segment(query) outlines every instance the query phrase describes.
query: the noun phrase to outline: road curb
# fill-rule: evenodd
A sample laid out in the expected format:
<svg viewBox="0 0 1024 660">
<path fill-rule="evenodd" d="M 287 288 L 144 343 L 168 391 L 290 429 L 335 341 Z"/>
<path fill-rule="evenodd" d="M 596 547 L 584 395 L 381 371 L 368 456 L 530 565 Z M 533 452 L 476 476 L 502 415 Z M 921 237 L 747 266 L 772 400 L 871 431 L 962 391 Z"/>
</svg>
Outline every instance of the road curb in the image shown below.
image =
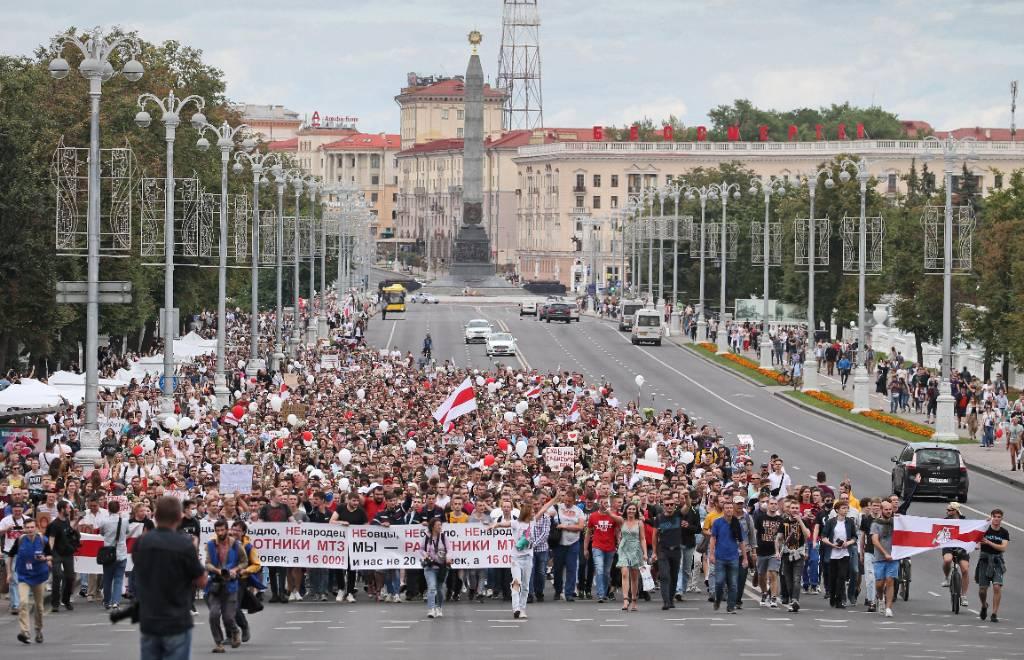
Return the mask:
<svg viewBox="0 0 1024 660">
<path fill-rule="evenodd" d="M 793 397 L 786 396 L 784 392 L 773 392 L 772 395 L 792 405 L 847 426 L 902 446 L 907 445 L 907 441 L 895 437 L 869 427 L 864 426 L 801 401 Z M 988 467 L 977 464 L 971 464 L 971 469 L 1003 483 L 1024 491 L 1024 484 Z"/>
<path fill-rule="evenodd" d="M 692 355 L 705 362 L 721 370 L 747 382 L 757 387 L 767 390 L 768 385 L 759 382 L 743 373 L 720 364 L 706 356 L 701 354 L 701 349 L 697 348 L 689 348 L 688 345 L 678 343 L 670 340 L 672 344 L 680 350 Z"/>
</svg>

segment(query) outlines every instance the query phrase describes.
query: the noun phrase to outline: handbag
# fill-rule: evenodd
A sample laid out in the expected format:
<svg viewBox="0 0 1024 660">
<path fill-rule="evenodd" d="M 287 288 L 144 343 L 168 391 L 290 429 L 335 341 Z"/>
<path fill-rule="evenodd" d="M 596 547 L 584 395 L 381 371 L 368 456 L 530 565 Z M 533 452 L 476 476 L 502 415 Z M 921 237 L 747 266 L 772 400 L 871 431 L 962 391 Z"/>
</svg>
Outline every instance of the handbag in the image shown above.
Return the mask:
<svg viewBox="0 0 1024 660">
<path fill-rule="evenodd" d="M 264 605 L 255 595 L 250 589 L 244 587 L 241 599 L 240 607 L 245 610 L 250 614 L 258 613 L 264 609 Z"/>
<path fill-rule="evenodd" d="M 563 530 L 556 526 L 560 524 L 560 516 L 556 506 L 556 522 L 551 527 L 548 537 L 548 542 L 549 546 L 559 546 L 562 538 Z"/>
<path fill-rule="evenodd" d="M 639 569 L 642 582 L 642 590 L 646 592 L 654 591 L 655 585 L 650 566 L 649 564 L 645 563 Z"/>
<path fill-rule="evenodd" d="M 123 518 L 119 517 L 113 545 L 100 547 L 97 553 L 96 560 L 99 565 L 106 566 L 117 562 L 117 555 L 116 550 L 122 526 Z"/>
</svg>

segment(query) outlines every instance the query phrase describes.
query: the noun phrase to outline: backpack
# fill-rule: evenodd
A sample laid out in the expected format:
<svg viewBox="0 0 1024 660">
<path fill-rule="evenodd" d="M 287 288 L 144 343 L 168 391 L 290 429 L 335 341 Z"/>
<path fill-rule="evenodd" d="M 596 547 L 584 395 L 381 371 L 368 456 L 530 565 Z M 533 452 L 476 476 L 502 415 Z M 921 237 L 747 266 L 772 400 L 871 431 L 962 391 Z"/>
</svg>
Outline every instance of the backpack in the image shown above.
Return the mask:
<svg viewBox="0 0 1024 660">
<path fill-rule="evenodd" d="M 67 534 L 67 542 L 72 549 L 76 552 L 81 546 L 81 534 L 77 528 L 70 528 Z"/>
</svg>

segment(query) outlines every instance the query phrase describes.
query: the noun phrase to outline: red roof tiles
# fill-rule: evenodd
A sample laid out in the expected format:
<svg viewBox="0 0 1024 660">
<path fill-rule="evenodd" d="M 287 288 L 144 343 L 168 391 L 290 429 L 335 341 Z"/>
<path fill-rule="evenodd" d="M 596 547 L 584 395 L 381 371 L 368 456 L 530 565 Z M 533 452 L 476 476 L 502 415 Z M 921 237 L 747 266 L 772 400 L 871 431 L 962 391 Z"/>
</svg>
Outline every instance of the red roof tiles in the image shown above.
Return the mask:
<svg viewBox="0 0 1024 660">
<path fill-rule="evenodd" d="M 329 143 L 320 147 L 323 151 L 356 150 L 381 149 L 390 149 L 399 150 L 401 141 L 399 134 L 373 134 L 355 133 L 334 142 Z"/>
<path fill-rule="evenodd" d="M 297 151 L 298 147 L 298 138 L 290 138 L 292 139 L 272 141 L 267 143 L 267 147 L 269 151 L 279 152 L 286 151 Z"/>
<path fill-rule="evenodd" d="M 422 87 L 411 87 L 402 89 L 401 96 L 447 96 L 459 98 L 461 99 L 464 95 L 464 81 L 457 79 L 448 79 L 429 85 Z M 483 92 L 485 97 L 498 98 L 502 98 L 506 95 L 503 91 L 494 88 L 485 83 Z"/>
</svg>

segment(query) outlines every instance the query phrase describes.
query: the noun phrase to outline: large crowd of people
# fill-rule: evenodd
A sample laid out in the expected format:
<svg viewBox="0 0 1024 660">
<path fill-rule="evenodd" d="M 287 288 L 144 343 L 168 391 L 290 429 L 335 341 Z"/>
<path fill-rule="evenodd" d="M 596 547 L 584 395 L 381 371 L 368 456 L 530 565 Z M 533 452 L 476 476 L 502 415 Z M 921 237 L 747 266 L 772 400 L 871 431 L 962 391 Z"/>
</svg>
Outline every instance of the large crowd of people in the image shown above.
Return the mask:
<svg viewBox="0 0 1024 660">
<path fill-rule="evenodd" d="M 762 461 L 749 442 L 730 447 L 715 427 L 699 423 L 684 410 L 643 410 L 607 382 L 590 382 L 577 372 L 527 371 L 500 364 L 489 370 L 471 370 L 364 342 L 374 311 L 370 302 L 352 292 L 325 305 L 331 336 L 315 345 L 299 346 L 278 373 L 246 374 L 249 320 L 235 313 L 228 329 L 231 402 L 215 399 L 212 355 L 181 366 L 171 425 L 161 414 L 157 375 L 149 375 L 102 396 L 101 411 L 107 423 L 102 458 L 89 467 L 75 462 L 84 410 L 69 406 L 39 419 L 51 427 L 45 451 L 0 453 L 0 525 L 11 614 L 20 614 L 19 640 L 42 642 L 46 585 L 51 614 L 81 606 L 119 610 L 149 584 L 139 565 L 126 577 L 129 546 L 152 532 L 155 519 L 176 520 L 164 502 L 169 496 L 182 502 L 180 529 L 206 557 L 204 597 L 216 653 L 244 644 L 254 634 L 248 620 L 261 608 L 311 600 L 420 603 L 432 619 L 443 618 L 446 603 L 504 599 L 516 619 L 552 600 L 621 601 L 621 610 L 672 609 L 683 599 L 708 600 L 707 607 L 733 614 L 750 607 L 785 608 L 796 614 L 813 594 L 837 608 L 862 607 L 893 617 L 895 572 L 891 544 L 894 512 L 902 503 L 890 493 L 864 493 L 851 481 L 831 482 L 823 471 L 812 481 L 788 472 L 782 455 Z M 426 531 L 419 566 L 397 570 L 263 567 L 246 531 L 253 523 L 290 521 L 337 525 L 422 524 Z M 451 567 L 440 523 L 510 528 L 516 540 L 510 568 L 463 569 Z M 990 606 L 982 589 L 981 617 L 997 621 L 1007 533 L 995 511 L 981 551 L 989 555 L 979 586 L 995 588 Z M 475 386 L 477 410 L 442 426 L 430 417 L 439 404 L 468 377 Z M 70 558 L 89 532 L 103 536 L 103 575 L 76 575 Z M 220 492 L 221 465 L 253 465 L 251 492 Z M 555 468 L 545 459 L 548 447 L 572 447 L 573 461 Z M 261 317 L 261 354 L 271 351 L 274 318 Z M 656 474 L 637 469 L 640 458 L 665 470 Z M 211 334 L 213 318 L 206 315 L 196 329 Z M 213 537 L 200 541 L 201 523 L 213 527 Z"/>
</svg>

